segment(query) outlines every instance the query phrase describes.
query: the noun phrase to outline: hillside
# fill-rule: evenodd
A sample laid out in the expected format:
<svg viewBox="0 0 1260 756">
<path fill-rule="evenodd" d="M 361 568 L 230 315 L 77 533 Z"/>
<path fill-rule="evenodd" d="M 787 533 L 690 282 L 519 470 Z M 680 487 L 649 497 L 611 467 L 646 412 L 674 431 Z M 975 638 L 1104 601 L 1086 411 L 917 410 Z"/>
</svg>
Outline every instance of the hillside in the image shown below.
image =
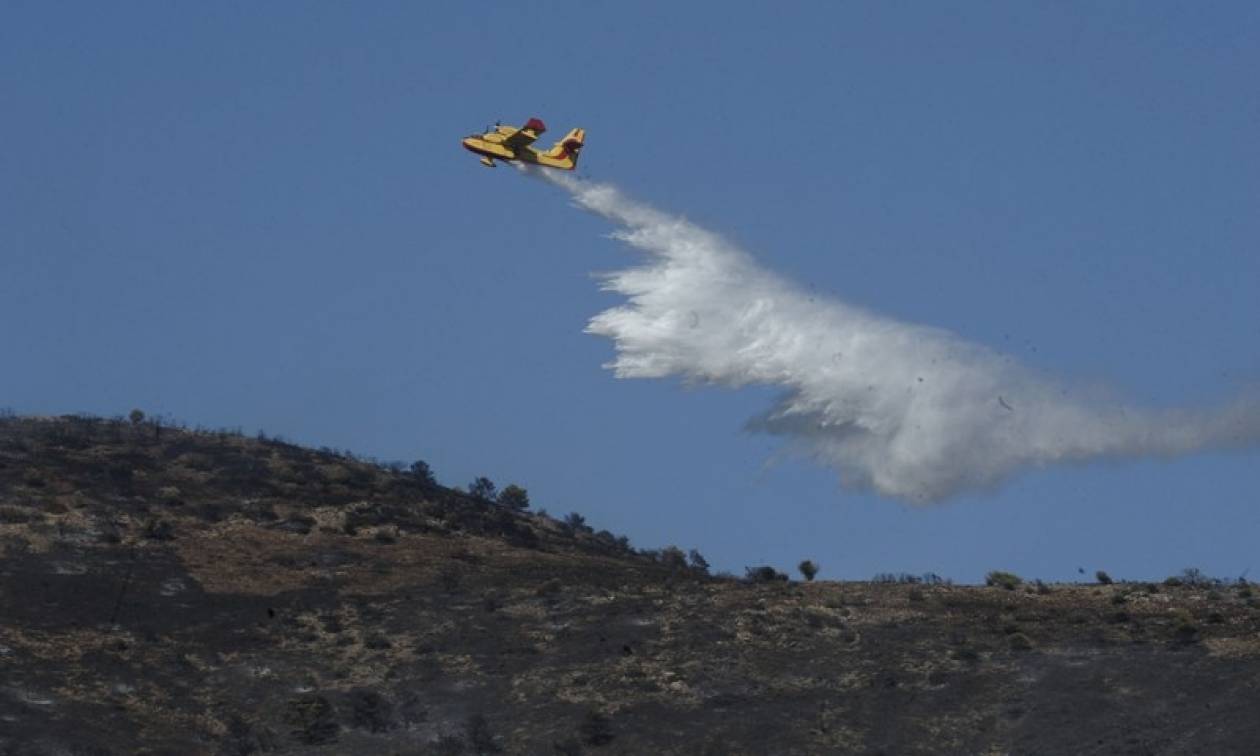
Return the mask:
<svg viewBox="0 0 1260 756">
<path fill-rule="evenodd" d="M 308 754 L 1215 754 L 1260 752 L 1260 611 L 1253 585 L 1211 583 L 969 587 L 940 584 L 754 582 L 717 577 L 629 548 L 624 539 L 481 500 L 396 468 L 262 438 L 87 418 L 0 418 L 0 754 Z"/>
</svg>

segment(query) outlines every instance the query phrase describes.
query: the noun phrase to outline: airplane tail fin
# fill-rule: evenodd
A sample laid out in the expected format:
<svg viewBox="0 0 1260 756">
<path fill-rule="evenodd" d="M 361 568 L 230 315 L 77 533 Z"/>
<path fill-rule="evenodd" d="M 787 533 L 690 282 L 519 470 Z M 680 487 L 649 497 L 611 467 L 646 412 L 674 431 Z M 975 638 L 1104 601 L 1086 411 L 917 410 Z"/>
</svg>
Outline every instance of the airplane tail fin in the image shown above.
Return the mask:
<svg viewBox="0 0 1260 756">
<path fill-rule="evenodd" d="M 544 156 L 560 162 L 567 163 L 567 169 L 575 168 L 580 151 L 584 145 L 585 135 L 585 130 L 581 128 L 575 128 L 568 132 L 565 137 L 556 143 Z"/>
</svg>

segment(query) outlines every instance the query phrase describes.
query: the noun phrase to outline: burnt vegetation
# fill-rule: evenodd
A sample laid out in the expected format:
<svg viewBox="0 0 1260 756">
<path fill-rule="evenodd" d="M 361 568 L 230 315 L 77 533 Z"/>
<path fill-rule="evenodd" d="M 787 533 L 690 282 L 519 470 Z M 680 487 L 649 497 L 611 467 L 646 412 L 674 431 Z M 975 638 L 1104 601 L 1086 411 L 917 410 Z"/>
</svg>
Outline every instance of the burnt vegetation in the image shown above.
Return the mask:
<svg viewBox="0 0 1260 756">
<path fill-rule="evenodd" d="M 748 567 L 742 577 L 713 573 L 703 554 L 675 546 L 643 550 L 575 513 L 556 519 L 537 509 L 523 485 L 479 478 L 464 490 L 443 486 L 427 463 L 379 462 L 334 449 L 307 449 L 267 434 L 193 428 L 137 411 L 121 418 L 0 416 L 0 753 L 422 754 L 1086 753 L 1252 752 L 1260 749 L 1251 696 L 1260 667 L 1260 607 L 1253 584 L 1186 570 L 1161 582 L 1128 582 L 1099 571 L 1093 584 L 1049 584 L 994 570 L 984 586 L 956 586 L 936 574 L 882 573 L 867 581 L 823 581 L 813 560 L 799 563 L 800 581 L 768 564 Z"/>
<path fill-rule="evenodd" d="M 307 449 L 261 432 L 251 438 L 238 429 L 190 429 L 172 421 L 134 410 L 125 418 L 105 419 L 79 415 L 39 420 L 18 418 L 8 412 L 0 416 L 0 444 L 7 448 L 0 460 L 0 493 L 23 491 L 60 494 L 47 503 L 52 509 L 65 509 L 68 494 L 94 494 L 88 507 L 92 514 L 114 502 L 147 515 L 143 530 L 150 539 L 167 540 L 174 537 L 175 523 L 162 518 L 163 513 L 214 523 L 233 515 L 294 533 L 309 534 L 318 524 L 309 514 L 326 507 L 337 510 L 346 535 L 395 531 L 407 534 L 436 532 L 506 538 L 515 545 L 547 549 L 558 545 L 655 561 L 656 552 L 636 552 L 625 537 L 594 531 L 577 512 L 557 521 L 543 514 L 529 515 L 530 499 L 524 487 L 512 483 L 500 491 L 488 477 L 478 477 L 465 492 L 439 485 L 429 465 L 421 460 L 408 465 L 359 457 L 348 451 L 328 448 Z M 42 517 L 44 508 L 0 504 L 0 522 L 25 522 Z M 56 481 L 56 491 L 47 490 L 47 481 Z"/>
</svg>

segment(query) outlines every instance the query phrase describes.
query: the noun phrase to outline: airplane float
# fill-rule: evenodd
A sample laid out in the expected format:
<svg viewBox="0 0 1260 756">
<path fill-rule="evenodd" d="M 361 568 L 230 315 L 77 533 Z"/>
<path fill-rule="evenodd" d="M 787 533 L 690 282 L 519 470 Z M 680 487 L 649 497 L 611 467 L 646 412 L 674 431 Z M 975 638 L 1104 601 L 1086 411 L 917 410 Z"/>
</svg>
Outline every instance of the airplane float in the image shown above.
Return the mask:
<svg viewBox="0 0 1260 756">
<path fill-rule="evenodd" d="M 463 139 L 462 144 L 465 148 L 481 156 L 480 162 L 487 167 L 495 167 L 495 160 L 516 161 L 572 171 L 576 166 L 579 153 L 584 144 L 585 130 L 580 128 L 573 129 L 550 149 L 544 152 L 530 146 L 547 129 L 539 118 L 531 118 L 521 128 L 499 125 L 483 134 L 474 134 Z"/>
</svg>

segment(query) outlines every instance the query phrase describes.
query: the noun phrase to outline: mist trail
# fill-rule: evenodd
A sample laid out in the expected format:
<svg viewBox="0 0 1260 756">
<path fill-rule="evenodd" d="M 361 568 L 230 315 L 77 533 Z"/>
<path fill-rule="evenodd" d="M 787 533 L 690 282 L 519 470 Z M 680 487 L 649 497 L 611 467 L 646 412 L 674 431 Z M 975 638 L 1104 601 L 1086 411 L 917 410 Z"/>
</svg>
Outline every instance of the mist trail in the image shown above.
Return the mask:
<svg viewBox="0 0 1260 756">
<path fill-rule="evenodd" d="M 754 429 L 781 436 L 797 449 L 838 471 L 843 485 L 918 503 L 933 502 L 966 490 L 992 486 L 1022 468 L 1103 458 L 1182 454 L 1204 449 L 1260 444 L 1260 399 L 1248 395 L 1225 407 L 1197 410 L 1151 410 L 1110 401 L 1069 398 L 1065 388 L 993 351 L 936 328 L 903 323 L 836 300 L 821 298 L 760 267 L 750 256 L 711 231 L 629 199 L 613 187 L 546 171 L 531 171 L 564 188 L 578 206 L 617 224 L 613 237 L 646 254 L 642 264 L 604 276 L 602 286 L 628 300 L 591 318 L 586 331 L 613 340 L 617 357 L 608 365 L 620 378 L 678 378 L 733 387 L 757 384 L 783 388 L 781 400 L 748 424 Z"/>
</svg>

